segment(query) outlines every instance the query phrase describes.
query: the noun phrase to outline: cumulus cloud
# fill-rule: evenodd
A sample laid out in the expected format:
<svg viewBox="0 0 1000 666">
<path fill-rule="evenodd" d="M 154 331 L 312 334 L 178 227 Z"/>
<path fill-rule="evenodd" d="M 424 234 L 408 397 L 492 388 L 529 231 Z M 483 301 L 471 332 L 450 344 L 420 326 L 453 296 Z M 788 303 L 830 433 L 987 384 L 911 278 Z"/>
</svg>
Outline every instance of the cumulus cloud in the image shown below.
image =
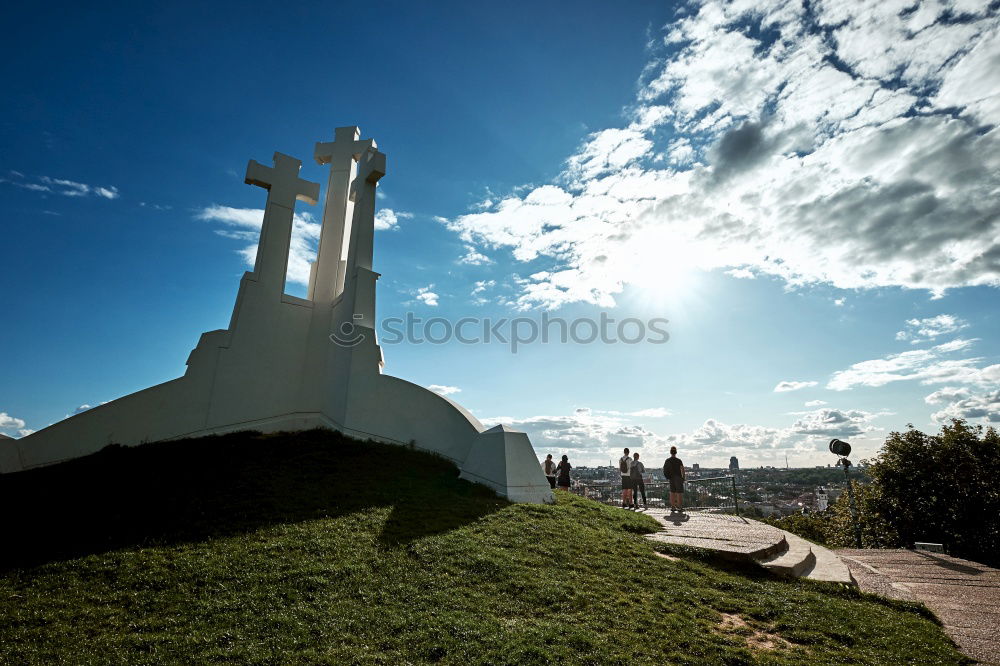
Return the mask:
<svg viewBox="0 0 1000 666">
<path fill-rule="evenodd" d="M 478 251 L 473 245 L 466 245 L 466 254 L 459 259 L 459 263 L 471 265 L 484 265 L 494 263 L 492 259 Z"/>
<path fill-rule="evenodd" d="M 851 437 L 863 434 L 869 430 L 876 429 L 869 423 L 878 416 L 885 415 L 884 413 L 872 413 L 860 410 L 844 410 L 823 408 L 804 414 L 791 427 L 797 435 L 814 435 L 828 437 Z"/>
<path fill-rule="evenodd" d="M 708 419 L 701 425 L 687 432 L 655 432 L 635 421 L 647 412 L 669 415 L 669 410 L 661 408 L 628 412 L 578 407 L 570 415 L 538 416 L 521 419 L 502 417 L 481 419 L 484 424 L 504 423 L 527 433 L 539 455 L 568 453 L 573 459 L 603 463 L 617 458 L 624 446 L 639 452 L 646 461 L 665 458 L 671 446 L 679 446 L 687 463 L 700 461 L 702 465 L 723 464 L 733 455 L 753 464 L 773 464 L 777 454 L 795 454 L 800 458 L 822 459 L 829 439 L 833 437 L 852 437 L 861 441 L 870 449 L 882 430 L 873 421 L 889 413 L 827 408 L 795 413 L 793 422 L 778 426 L 742 423 L 730 424 L 717 419 Z"/>
<path fill-rule="evenodd" d="M 484 424 L 504 423 L 527 433 L 537 452 L 557 451 L 592 456 L 603 450 L 619 449 L 625 447 L 636 449 L 655 442 L 656 437 L 652 432 L 620 415 L 596 412 L 587 408 L 577 408 L 571 416 L 537 416 L 521 419 L 502 417 L 482 419 Z"/>
<path fill-rule="evenodd" d="M 967 322 L 953 315 L 942 314 L 934 317 L 921 319 L 910 319 L 906 321 L 906 329 L 896 332 L 896 339 L 902 341 L 909 341 L 912 345 L 935 339 L 939 336 L 959 331 L 970 326 Z"/>
<path fill-rule="evenodd" d="M 197 219 L 223 223 L 223 227 L 216 229 L 217 234 L 244 242 L 244 247 L 238 251 L 250 269 L 254 266 L 264 212 L 264 209 L 239 208 L 217 205 L 211 205 L 200 210 L 196 215 Z M 286 279 L 290 282 L 307 285 L 309 280 L 311 262 L 315 260 L 318 241 L 320 236 L 321 224 L 317 222 L 311 213 L 303 211 L 294 214 Z"/>
<path fill-rule="evenodd" d="M 443 396 L 451 395 L 462 391 L 458 387 L 443 385 L 431 384 L 427 388 L 430 390 Z"/>
<path fill-rule="evenodd" d="M 26 424 L 24 420 L 10 415 L 5 412 L 0 412 L 0 432 L 7 431 L 14 431 L 24 429 Z"/>
<path fill-rule="evenodd" d="M 1000 388 L 985 393 L 977 394 L 972 394 L 967 391 L 955 390 L 951 395 L 952 400 L 942 409 L 932 414 L 932 418 L 935 422 L 944 423 L 956 418 L 993 424 L 1000 424 Z M 947 399 L 943 394 L 941 390 L 924 398 L 928 402 L 939 402 Z"/>
<path fill-rule="evenodd" d="M 415 296 L 417 300 L 428 306 L 439 306 L 439 295 L 431 290 L 434 285 L 432 284 L 425 287 L 421 287 L 416 290 Z"/>
<path fill-rule="evenodd" d="M 413 218 L 413 214 L 408 212 L 397 211 L 387 208 L 382 208 L 375 213 L 374 224 L 375 230 L 399 230 L 399 220 Z"/>
<path fill-rule="evenodd" d="M 517 304 L 552 308 L 577 301 L 609 306 L 626 286 L 651 279 L 666 253 L 687 262 L 691 269 L 735 269 L 735 276 L 773 275 L 791 287 L 822 282 L 847 289 L 889 286 L 924 289 L 936 295 L 963 285 L 1000 285 L 1000 65 L 1000 22 L 996 6 L 945 0 L 902 11 L 899 4 L 822 0 L 808 4 L 779 0 L 722 4 L 707 1 L 690 3 L 664 37 L 664 50 L 646 68 L 628 126 L 592 132 L 566 161 L 565 171 L 554 182 L 491 198 L 491 206 L 446 221 L 468 244 L 509 251 L 517 262 L 542 260 L 549 264 L 522 285 Z"/>
<path fill-rule="evenodd" d="M 773 389 L 774 392 L 788 392 L 810 387 L 815 386 L 819 383 L 816 381 L 780 381 Z"/>
</svg>

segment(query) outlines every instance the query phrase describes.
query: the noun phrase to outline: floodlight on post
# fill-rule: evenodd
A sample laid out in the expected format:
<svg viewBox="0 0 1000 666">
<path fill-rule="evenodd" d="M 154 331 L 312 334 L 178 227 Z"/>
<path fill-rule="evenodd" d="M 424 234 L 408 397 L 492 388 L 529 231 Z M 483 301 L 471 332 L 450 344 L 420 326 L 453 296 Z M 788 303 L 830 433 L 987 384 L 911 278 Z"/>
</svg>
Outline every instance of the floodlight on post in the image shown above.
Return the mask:
<svg viewBox="0 0 1000 666">
<path fill-rule="evenodd" d="M 853 486 L 849 477 L 849 469 L 852 463 L 848 458 L 851 452 L 852 448 L 850 444 L 844 441 L 837 439 L 832 439 L 829 444 L 829 450 L 839 457 L 837 464 L 839 466 L 843 466 L 847 483 L 851 513 L 855 536 L 856 547 L 860 549 L 862 545 L 861 533 L 854 493 L 853 492 Z"/>
</svg>

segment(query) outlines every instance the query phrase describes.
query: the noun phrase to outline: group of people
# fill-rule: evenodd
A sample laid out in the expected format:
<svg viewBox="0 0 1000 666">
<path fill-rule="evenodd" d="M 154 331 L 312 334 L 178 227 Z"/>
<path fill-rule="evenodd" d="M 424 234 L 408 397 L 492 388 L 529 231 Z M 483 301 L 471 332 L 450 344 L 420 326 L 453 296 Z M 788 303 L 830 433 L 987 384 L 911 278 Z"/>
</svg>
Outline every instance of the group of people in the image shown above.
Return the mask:
<svg viewBox="0 0 1000 666">
<path fill-rule="evenodd" d="M 572 467 L 569 462 L 567 455 L 563 455 L 560 462 L 557 465 L 553 460 L 552 454 L 548 454 L 545 461 L 542 465 L 543 471 L 552 489 L 558 488 L 564 490 L 568 490 L 570 486 L 570 471 Z"/>
<path fill-rule="evenodd" d="M 648 509 L 644 481 L 645 468 L 640 459 L 640 455 L 637 451 L 631 455 L 629 449 L 625 447 L 624 454 L 619 461 L 619 469 L 622 481 L 622 506 L 628 509 L 638 510 L 638 500 L 641 495 L 643 507 Z M 669 484 L 671 513 L 682 512 L 685 472 L 682 461 L 676 456 L 677 448 L 673 445 L 670 449 L 670 456 L 664 463 L 663 472 Z M 558 465 L 553 459 L 552 454 L 548 454 L 541 467 L 552 489 L 568 490 L 570 486 L 570 473 L 571 467 L 567 455 L 563 455 Z"/>
</svg>

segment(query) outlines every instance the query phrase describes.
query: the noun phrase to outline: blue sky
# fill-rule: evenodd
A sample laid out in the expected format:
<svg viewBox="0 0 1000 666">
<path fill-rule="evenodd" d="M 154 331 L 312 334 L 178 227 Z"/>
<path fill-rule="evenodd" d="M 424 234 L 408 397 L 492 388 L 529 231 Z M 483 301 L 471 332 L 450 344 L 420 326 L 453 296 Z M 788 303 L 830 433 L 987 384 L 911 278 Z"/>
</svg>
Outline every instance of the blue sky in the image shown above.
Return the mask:
<svg viewBox="0 0 1000 666">
<path fill-rule="evenodd" d="M 313 142 L 331 139 L 334 126 L 357 124 L 389 157 L 388 175 L 380 182 L 379 317 L 461 317 L 666 318 L 666 344 L 527 344 L 513 354 L 507 344 L 384 344 L 388 372 L 449 394 L 486 421 L 501 420 L 528 431 L 539 452 L 568 453 L 576 464 L 603 463 L 627 445 L 655 459 L 675 443 L 688 463 L 721 464 L 736 454 L 746 464 L 826 464 L 830 437 L 846 438 L 869 456 L 889 431 L 912 424 L 928 430 L 954 415 L 985 423 L 1000 421 L 1000 348 L 997 312 L 1000 265 L 1000 34 L 997 7 L 961 0 L 933 3 L 767 2 L 750 3 L 575 3 L 572 13 L 561 3 L 392 3 L 301 6 L 173 3 L 160 7 L 6 7 L 2 70 L 6 86 L 0 117 L 0 222 L 6 250 L 0 271 L 7 315 L 0 331 L 0 431 L 16 437 L 99 403 L 178 376 L 200 333 L 227 325 L 240 276 L 253 252 L 264 192 L 242 184 L 248 158 L 264 162 L 277 150 L 303 159 L 302 177 L 325 184 L 325 172 L 311 160 Z M 319 207 L 300 204 L 288 289 L 298 295 L 318 228 Z"/>
</svg>

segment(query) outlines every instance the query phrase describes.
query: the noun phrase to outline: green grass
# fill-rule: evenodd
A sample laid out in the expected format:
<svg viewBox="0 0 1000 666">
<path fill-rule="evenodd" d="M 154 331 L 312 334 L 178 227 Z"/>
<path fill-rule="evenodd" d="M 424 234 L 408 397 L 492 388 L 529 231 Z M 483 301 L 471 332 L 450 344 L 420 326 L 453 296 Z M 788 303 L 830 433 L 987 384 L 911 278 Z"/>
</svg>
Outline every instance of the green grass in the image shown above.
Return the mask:
<svg viewBox="0 0 1000 666">
<path fill-rule="evenodd" d="M 752 570 L 720 570 L 698 553 L 676 550 L 681 560 L 660 558 L 642 534 L 656 527 L 650 518 L 563 494 L 555 506 L 511 505 L 482 488 L 458 480 L 455 468 L 445 461 L 403 448 L 356 442 L 322 430 L 292 435 L 263 436 L 250 433 L 126 449 L 114 448 L 88 458 L 0 479 L 0 498 L 9 516 L 0 561 L 0 663 L 318 663 L 591 664 L 896 663 L 953 664 L 965 661 L 922 607 L 884 600 L 832 586 L 774 580 Z M 782 637 L 789 644 L 776 650 L 750 649 L 746 638 L 755 633 Z M 750 626 L 722 629 L 722 613 L 738 613 Z"/>
</svg>

